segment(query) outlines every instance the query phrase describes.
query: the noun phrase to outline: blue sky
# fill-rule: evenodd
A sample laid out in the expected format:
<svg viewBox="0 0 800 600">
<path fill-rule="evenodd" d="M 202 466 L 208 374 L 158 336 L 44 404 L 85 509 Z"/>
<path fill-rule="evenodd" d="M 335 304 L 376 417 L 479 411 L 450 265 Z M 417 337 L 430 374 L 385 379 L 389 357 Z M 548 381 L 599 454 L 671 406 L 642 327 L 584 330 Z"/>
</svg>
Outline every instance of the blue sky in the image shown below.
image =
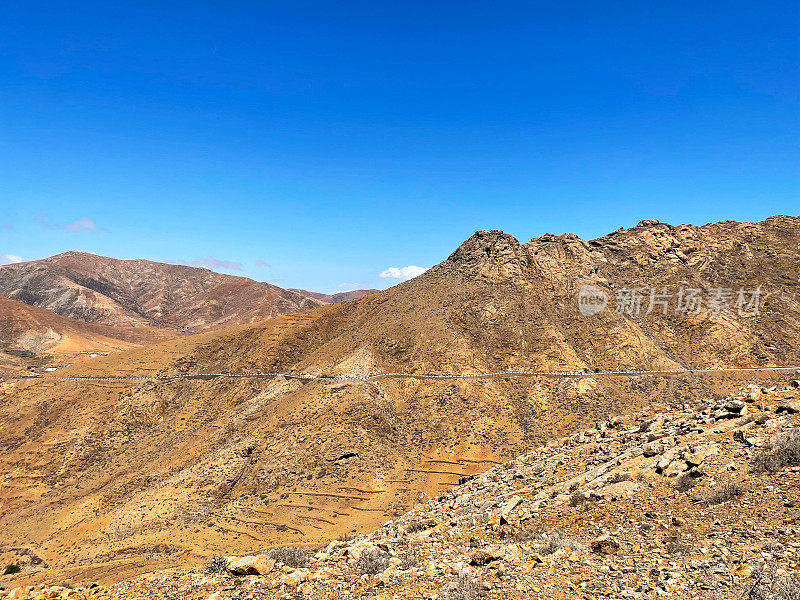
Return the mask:
<svg viewBox="0 0 800 600">
<path fill-rule="evenodd" d="M 329 291 L 354 287 L 386 287 L 400 280 L 377 276 L 388 268 L 435 265 L 476 229 L 503 229 L 524 241 L 543 233 L 573 232 L 590 239 L 646 218 L 698 224 L 724 219 L 759 220 L 773 213 L 800 214 L 799 8 L 796 2 L 375 2 L 7 2 L 0 10 L 0 253 L 32 260 L 73 248 L 116 257 L 192 262 L 284 286 Z"/>
</svg>

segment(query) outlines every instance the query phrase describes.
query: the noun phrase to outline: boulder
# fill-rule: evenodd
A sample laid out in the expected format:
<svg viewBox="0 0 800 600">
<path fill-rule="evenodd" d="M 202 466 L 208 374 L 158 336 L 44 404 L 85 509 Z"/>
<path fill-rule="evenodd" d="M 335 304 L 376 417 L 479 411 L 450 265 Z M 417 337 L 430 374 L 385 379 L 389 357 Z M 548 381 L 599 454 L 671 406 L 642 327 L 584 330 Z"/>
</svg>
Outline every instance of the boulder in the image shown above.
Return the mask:
<svg viewBox="0 0 800 600">
<path fill-rule="evenodd" d="M 593 553 L 604 555 L 609 555 L 616 554 L 619 549 L 619 545 L 617 541 L 613 539 L 609 533 L 605 533 L 600 536 L 595 538 L 589 542 L 589 546 Z"/>
<path fill-rule="evenodd" d="M 507 522 L 510 516 L 510 515 L 518 505 L 522 503 L 523 499 L 521 496 L 515 495 L 509 500 L 501 506 L 500 510 L 500 514 Z"/>
<path fill-rule="evenodd" d="M 352 562 L 357 561 L 365 551 L 374 552 L 380 551 L 380 549 L 374 544 L 366 540 L 360 540 L 348 548 L 347 555 L 348 553 L 348 560 Z"/>
<path fill-rule="evenodd" d="M 685 452 L 682 458 L 690 466 L 700 466 L 708 457 L 717 453 L 718 449 L 716 446 L 708 445 L 707 446 L 697 447 Z"/>
<path fill-rule="evenodd" d="M 280 583 L 290 587 L 296 587 L 308 580 L 311 576 L 310 571 L 305 568 L 300 568 L 284 575 L 280 579 Z"/>
<path fill-rule="evenodd" d="M 228 565 L 228 570 L 231 574 L 238 575 L 266 575 L 275 567 L 275 560 L 264 554 L 259 555 L 231 558 Z"/>
<path fill-rule="evenodd" d="M 592 494 L 603 497 L 605 499 L 618 499 L 623 497 L 632 495 L 641 487 L 641 483 L 633 480 L 626 480 L 609 485 Z"/>
</svg>

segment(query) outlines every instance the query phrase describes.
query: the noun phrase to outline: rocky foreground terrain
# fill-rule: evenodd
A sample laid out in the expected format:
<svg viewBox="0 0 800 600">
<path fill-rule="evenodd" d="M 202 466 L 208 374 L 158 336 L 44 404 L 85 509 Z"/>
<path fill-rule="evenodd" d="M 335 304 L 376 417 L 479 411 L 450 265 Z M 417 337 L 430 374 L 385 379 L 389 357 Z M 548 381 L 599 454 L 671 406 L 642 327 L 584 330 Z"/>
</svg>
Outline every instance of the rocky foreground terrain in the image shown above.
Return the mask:
<svg viewBox="0 0 800 600">
<path fill-rule="evenodd" d="M 14 578 L 4 583 L 11 588 L 0 599 L 47 598 L 99 599 L 172 598 L 208 600 L 286 598 L 423 598 L 449 600 L 548 598 L 736 598 L 794 600 L 800 596 L 800 379 L 778 389 L 751 385 L 721 400 L 694 400 L 677 409 L 655 406 L 597 423 L 595 427 L 555 440 L 467 480 L 366 535 L 336 540 L 317 548 L 278 547 L 248 556 L 219 556 L 204 569 L 160 571 L 114 585 L 14 587 Z M 6 551 L 4 560 L 27 560 Z"/>
</svg>

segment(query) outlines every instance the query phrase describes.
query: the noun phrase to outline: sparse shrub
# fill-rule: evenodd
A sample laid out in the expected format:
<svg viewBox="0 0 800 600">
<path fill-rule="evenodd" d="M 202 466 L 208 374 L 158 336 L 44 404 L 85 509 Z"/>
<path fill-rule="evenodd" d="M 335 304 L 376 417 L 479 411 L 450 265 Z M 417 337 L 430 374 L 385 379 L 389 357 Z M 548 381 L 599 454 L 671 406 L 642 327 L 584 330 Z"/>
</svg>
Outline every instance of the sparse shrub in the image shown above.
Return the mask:
<svg viewBox="0 0 800 600">
<path fill-rule="evenodd" d="M 697 482 L 697 478 L 693 477 L 688 473 L 683 473 L 677 477 L 673 485 L 676 490 L 682 492 L 686 492 L 690 490 L 696 486 Z"/>
<path fill-rule="evenodd" d="M 690 546 L 682 541 L 679 534 L 667 535 L 663 540 L 665 550 L 670 554 L 686 554 L 691 550 Z"/>
<path fill-rule="evenodd" d="M 308 558 L 308 551 L 304 549 L 293 546 L 284 546 L 270 549 L 267 553 L 268 556 L 277 562 L 280 562 L 287 566 L 294 568 L 299 568 L 306 565 Z"/>
<path fill-rule="evenodd" d="M 229 565 L 229 558 L 222 556 L 219 556 L 212 558 L 206 566 L 206 572 L 213 574 L 217 574 L 226 573 Z"/>
<path fill-rule="evenodd" d="M 406 528 L 406 534 L 411 534 L 426 530 L 435 527 L 436 524 L 435 521 L 428 519 L 430 520 L 424 520 L 412 521 Z"/>
<path fill-rule="evenodd" d="M 556 529 L 549 535 L 544 543 L 537 547 L 537 552 L 543 556 L 553 555 L 564 547 L 563 537 L 560 530 Z"/>
<path fill-rule="evenodd" d="M 655 420 L 656 419 L 650 419 L 648 420 L 644 420 L 639 424 L 638 433 L 641 434 L 647 432 L 652 424 Z"/>
<path fill-rule="evenodd" d="M 613 484 L 631 480 L 631 476 L 627 473 L 617 473 L 611 478 L 610 483 Z"/>
<path fill-rule="evenodd" d="M 389 565 L 389 555 L 383 551 L 377 550 L 365 550 L 358 559 L 355 564 L 355 570 L 360 574 L 376 574 L 381 573 L 387 569 Z"/>
<path fill-rule="evenodd" d="M 565 546 L 570 552 L 577 553 L 585 553 L 587 549 L 586 545 L 580 542 L 573 540 L 569 540 L 571 541 L 566 542 Z"/>
<path fill-rule="evenodd" d="M 714 505 L 723 503 L 738 497 L 745 493 L 747 489 L 745 486 L 737 482 L 728 482 L 711 491 L 713 492 L 705 499 L 705 504 L 710 505 Z"/>
<path fill-rule="evenodd" d="M 772 443 L 768 451 L 761 452 L 754 457 L 752 465 L 754 470 L 758 472 L 777 472 L 787 466 L 800 466 L 800 428 L 795 428 L 786 435 L 779 438 Z"/>
<path fill-rule="evenodd" d="M 468 575 L 464 574 L 460 574 L 448 583 L 444 589 L 445 593 L 444 596 L 445 600 L 476 600 L 484 596 L 484 590 L 482 585 L 477 581 L 473 579 Z"/>
<path fill-rule="evenodd" d="M 9 575 L 19 573 L 21 569 L 18 565 L 14 564 L 8 564 L 5 569 L 3 573 L 3 575 Z"/>
<path fill-rule="evenodd" d="M 741 597 L 744 600 L 800 600 L 800 579 L 778 573 L 776 567 L 772 565 L 753 574 L 750 581 L 746 584 Z"/>
<path fill-rule="evenodd" d="M 586 495 L 579 491 L 576 491 L 571 494 L 569 501 L 570 506 L 575 507 L 581 506 L 585 504 L 588 500 Z"/>
<path fill-rule="evenodd" d="M 410 546 L 406 546 L 405 551 L 401 554 L 398 568 L 402 570 L 407 570 L 417 566 L 421 561 L 420 550 L 418 546 Z"/>
<path fill-rule="evenodd" d="M 520 529 L 514 536 L 515 541 L 521 543 L 525 543 L 530 542 L 536 539 L 537 537 L 534 531 L 527 529 Z"/>
</svg>

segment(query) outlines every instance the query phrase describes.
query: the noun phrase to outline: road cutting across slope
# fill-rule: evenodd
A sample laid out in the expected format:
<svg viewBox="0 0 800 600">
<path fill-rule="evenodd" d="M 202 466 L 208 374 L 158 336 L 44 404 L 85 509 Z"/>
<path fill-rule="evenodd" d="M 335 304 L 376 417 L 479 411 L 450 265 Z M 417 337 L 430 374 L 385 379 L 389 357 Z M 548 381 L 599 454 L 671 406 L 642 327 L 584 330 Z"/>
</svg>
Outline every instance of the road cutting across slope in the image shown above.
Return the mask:
<svg viewBox="0 0 800 600">
<path fill-rule="evenodd" d="M 737 367 L 728 367 L 649 370 L 623 370 L 587 372 L 583 371 L 502 371 L 463 374 L 447 373 L 380 373 L 369 375 L 317 375 L 298 373 L 262 372 L 230 373 L 225 372 L 213 373 L 199 373 L 141 376 L 86 376 L 26 375 L 0 374 L 0 379 L 14 379 L 68 381 L 129 381 L 134 382 L 224 378 L 269 378 L 282 376 L 288 379 L 339 381 L 368 381 L 387 378 L 440 379 L 474 379 L 498 377 L 518 377 L 522 376 L 561 377 L 635 376 L 740 372 L 789 371 L 800 371 L 800 365 L 790 366 Z"/>
</svg>

